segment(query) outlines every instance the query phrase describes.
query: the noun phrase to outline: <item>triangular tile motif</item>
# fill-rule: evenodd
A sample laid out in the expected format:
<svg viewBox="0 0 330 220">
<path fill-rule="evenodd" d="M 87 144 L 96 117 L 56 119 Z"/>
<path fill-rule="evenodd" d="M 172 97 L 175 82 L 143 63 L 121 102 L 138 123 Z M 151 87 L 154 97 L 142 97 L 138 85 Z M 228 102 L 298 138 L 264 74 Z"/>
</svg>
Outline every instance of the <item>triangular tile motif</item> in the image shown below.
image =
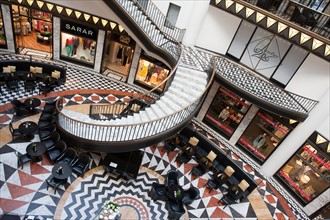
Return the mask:
<svg viewBox="0 0 330 220">
<path fill-rule="evenodd" d="M 219 205 L 219 199 L 215 197 L 211 196 L 211 198 L 207 204 L 206 206 L 207 208 L 212 207 L 218 207 Z"/>
<path fill-rule="evenodd" d="M 16 209 L 18 209 L 18 208 L 23 206 L 27 204 L 29 202 L 20 201 L 16 200 L 8 199 L 1 198 L 0 201 L 0 206 L 3 212 L 5 213 L 9 213 Z"/>
<path fill-rule="evenodd" d="M 24 186 L 36 183 L 43 182 L 43 180 L 41 180 L 35 177 L 25 173 L 19 170 L 18 171 L 19 178 L 20 180 L 21 186 Z"/>
<path fill-rule="evenodd" d="M 44 174 L 48 174 L 49 172 L 49 174 L 52 172 L 48 170 L 44 167 L 36 163 L 31 163 L 31 175 Z"/>
<path fill-rule="evenodd" d="M 248 212 L 251 205 L 249 202 L 242 202 L 239 204 L 234 204 L 230 206 L 231 213 L 233 214 L 233 217 L 238 218 L 239 216 L 244 217 L 248 216 Z M 231 211 L 233 211 L 234 209 L 235 213 L 239 215 L 240 216 L 234 215 L 235 214 Z"/>
<path fill-rule="evenodd" d="M 9 183 L 8 182 L 6 183 L 9 191 L 13 199 L 15 199 L 28 194 L 33 193 L 36 191 L 29 189 L 25 187 L 23 187 Z"/>
<path fill-rule="evenodd" d="M 0 177 L 2 181 L 4 181 L 10 178 L 16 171 L 16 169 L 7 165 L 3 163 L 0 163 L 0 173 L 1 173 Z"/>
<path fill-rule="evenodd" d="M 226 212 L 218 207 L 218 208 L 215 209 L 212 215 L 210 215 L 210 218 L 219 218 L 217 219 L 222 218 L 232 218 L 232 215 L 230 214 L 227 213 L 229 212 Z"/>
</svg>

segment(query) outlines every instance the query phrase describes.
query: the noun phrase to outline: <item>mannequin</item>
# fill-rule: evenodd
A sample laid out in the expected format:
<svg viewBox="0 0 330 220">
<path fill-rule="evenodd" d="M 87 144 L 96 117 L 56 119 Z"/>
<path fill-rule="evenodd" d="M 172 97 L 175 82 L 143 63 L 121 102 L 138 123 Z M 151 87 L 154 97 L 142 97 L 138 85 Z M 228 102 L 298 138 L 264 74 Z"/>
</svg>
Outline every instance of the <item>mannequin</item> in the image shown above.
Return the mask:
<svg viewBox="0 0 330 220">
<path fill-rule="evenodd" d="M 147 74 L 145 80 L 146 81 L 148 82 L 150 79 L 155 70 L 154 64 L 150 63 L 149 65 Z"/>
<path fill-rule="evenodd" d="M 253 142 L 253 146 L 256 148 L 260 148 L 261 147 L 265 144 L 266 140 L 266 135 L 268 134 L 264 133 L 263 134 L 256 137 Z"/>
<path fill-rule="evenodd" d="M 218 118 L 221 118 L 219 119 L 223 122 L 228 118 L 230 111 L 229 112 L 230 109 L 228 105 L 227 107 L 222 110 L 219 115 Z"/>
<path fill-rule="evenodd" d="M 123 47 L 121 46 L 119 46 L 119 48 L 117 52 L 117 62 L 119 62 L 120 64 L 123 54 L 122 56 L 123 51 Z"/>
<path fill-rule="evenodd" d="M 79 38 L 75 37 L 72 37 L 72 52 L 71 56 L 72 56 L 76 55 L 76 51 L 78 46 L 79 46 Z"/>
<path fill-rule="evenodd" d="M 66 42 L 67 52 L 67 56 L 70 56 L 72 49 L 72 39 L 67 38 Z"/>
</svg>

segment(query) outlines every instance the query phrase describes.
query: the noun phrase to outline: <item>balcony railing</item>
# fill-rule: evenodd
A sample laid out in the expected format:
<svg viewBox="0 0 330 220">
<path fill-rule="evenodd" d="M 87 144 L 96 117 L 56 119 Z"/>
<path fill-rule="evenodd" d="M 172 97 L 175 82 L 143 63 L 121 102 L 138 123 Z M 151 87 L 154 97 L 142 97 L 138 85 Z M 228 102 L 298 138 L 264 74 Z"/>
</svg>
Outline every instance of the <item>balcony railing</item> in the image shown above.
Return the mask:
<svg viewBox="0 0 330 220">
<path fill-rule="evenodd" d="M 326 14 L 304 5 L 295 1 L 289 0 L 275 0 L 271 1 L 267 0 L 243 0 L 256 6 L 274 14 L 275 15 L 281 17 L 302 27 L 306 29 L 324 37 L 330 40 L 330 16 Z"/>
</svg>

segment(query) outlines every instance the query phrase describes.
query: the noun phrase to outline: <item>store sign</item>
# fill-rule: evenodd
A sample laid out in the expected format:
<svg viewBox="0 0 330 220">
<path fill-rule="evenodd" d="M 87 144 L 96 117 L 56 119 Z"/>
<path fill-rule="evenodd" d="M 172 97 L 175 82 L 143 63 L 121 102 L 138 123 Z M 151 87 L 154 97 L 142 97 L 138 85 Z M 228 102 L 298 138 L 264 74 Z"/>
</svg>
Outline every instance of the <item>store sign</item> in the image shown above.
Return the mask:
<svg viewBox="0 0 330 220">
<path fill-rule="evenodd" d="M 279 58 L 279 51 L 272 51 L 268 50 L 270 43 L 272 39 L 264 38 L 263 38 L 253 42 L 257 44 L 255 45 L 254 46 L 253 51 L 251 54 L 252 57 L 256 57 L 265 62 L 269 62 L 271 60 L 269 59 Z"/>
<path fill-rule="evenodd" d="M 97 40 L 98 31 L 96 29 L 79 24 L 61 19 L 61 31 L 74 35 L 83 37 L 95 40 Z"/>
</svg>

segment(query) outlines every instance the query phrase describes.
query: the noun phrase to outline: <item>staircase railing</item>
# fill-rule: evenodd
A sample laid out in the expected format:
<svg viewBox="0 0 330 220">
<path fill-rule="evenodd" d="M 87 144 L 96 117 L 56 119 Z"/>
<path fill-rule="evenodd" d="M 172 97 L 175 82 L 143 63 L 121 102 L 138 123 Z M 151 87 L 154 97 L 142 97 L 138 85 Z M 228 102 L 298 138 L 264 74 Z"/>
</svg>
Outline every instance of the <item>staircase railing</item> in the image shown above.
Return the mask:
<svg viewBox="0 0 330 220">
<path fill-rule="evenodd" d="M 152 21 L 157 28 L 164 33 L 165 33 L 176 41 L 181 42 L 183 38 L 185 31 L 184 29 L 181 29 L 174 26 L 166 17 L 160 10 L 151 0 L 147 1 L 143 1 L 147 4 L 144 5 L 142 0 L 142 2 L 138 0 L 115 0 L 123 4 L 129 5 L 129 1 L 133 2 L 149 19 L 151 21 Z"/>
<path fill-rule="evenodd" d="M 191 116 L 199 106 L 202 101 L 204 96 L 209 88 L 213 80 L 216 70 L 217 63 L 218 61 L 216 57 L 214 57 L 214 68 L 212 73 L 209 77 L 209 80 L 207 85 L 203 91 L 191 104 L 184 108 L 169 115 L 162 117 L 149 121 L 141 123 L 123 124 L 111 124 L 113 125 L 105 124 L 97 124 L 87 123 L 70 117 L 57 108 L 58 114 L 58 122 L 61 127 L 67 132 L 75 136 L 86 139 L 96 141 L 122 141 L 135 140 L 145 138 L 159 134 L 165 132 L 170 129 L 178 125 L 183 121 Z"/>
<path fill-rule="evenodd" d="M 132 18 L 145 34 L 153 43 L 167 52 L 177 61 L 179 57 L 180 52 L 179 40 L 176 36 L 180 33 L 177 29 L 168 33 L 166 29 L 158 26 L 157 27 L 157 23 L 160 23 L 161 17 L 158 13 L 154 12 L 154 15 L 149 15 L 141 5 L 135 0 L 114 0 L 126 13 L 126 14 Z M 135 7 L 138 7 L 144 13 L 138 13 L 138 10 L 135 10 Z M 151 28 L 149 22 L 153 22 L 156 28 Z M 152 5 L 151 1 L 149 1 L 149 4 Z"/>
<path fill-rule="evenodd" d="M 90 104 L 89 117 L 93 119 L 100 120 L 116 119 L 125 108 L 126 108 L 127 104 L 123 102 L 119 102 L 121 103 L 117 103 L 97 104 Z"/>
</svg>

